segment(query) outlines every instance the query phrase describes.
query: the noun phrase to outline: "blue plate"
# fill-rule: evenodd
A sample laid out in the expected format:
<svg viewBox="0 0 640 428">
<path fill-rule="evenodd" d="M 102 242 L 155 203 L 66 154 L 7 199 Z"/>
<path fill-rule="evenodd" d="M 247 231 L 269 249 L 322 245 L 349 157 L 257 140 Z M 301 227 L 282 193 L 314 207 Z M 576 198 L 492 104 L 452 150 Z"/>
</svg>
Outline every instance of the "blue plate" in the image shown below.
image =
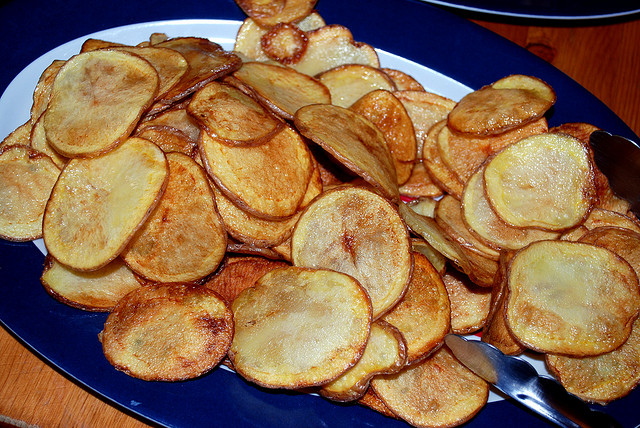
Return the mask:
<svg viewBox="0 0 640 428">
<path fill-rule="evenodd" d="M 404 427 L 405 423 L 385 417 L 359 405 L 333 403 L 314 395 L 262 389 L 223 369 L 218 369 L 196 380 L 173 383 L 147 382 L 134 379 L 113 369 L 104 358 L 97 336 L 106 318 L 105 314 L 88 313 L 58 303 L 45 292 L 39 281 L 44 261 L 43 253 L 32 243 L 15 243 L 0 241 L 0 322 L 23 343 L 70 379 L 99 394 L 121 409 L 162 425 L 180 427 L 207 427 L 231 424 L 237 427 L 275 427 L 290 426 L 313 427 Z M 576 121 L 589 122 L 615 133 L 637 138 L 629 128 L 601 102 L 564 74 L 526 51 L 482 28 L 442 10 L 418 1 L 402 0 L 370 0 L 364 3 L 332 0 L 320 0 L 316 7 L 327 22 L 343 24 L 351 29 L 355 38 L 401 58 L 420 69 L 430 70 L 423 78 L 435 78 L 435 91 L 450 84 L 443 92 L 460 94 L 514 73 L 535 75 L 550 83 L 558 93 L 558 101 L 550 117 L 551 126 Z M 144 29 L 146 33 L 135 41 L 142 41 L 154 29 L 162 30 L 173 24 L 195 30 L 207 25 L 216 31 L 245 18 L 232 0 L 163 2 L 153 0 L 97 2 L 75 0 L 65 1 L 63 9 L 58 2 L 15 0 L 0 7 L 0 35 L 3 66 L 0 70 L 0 88 L 6 88 L 0 102 L 0 138 L 27 119 L 32 87 L 25 88 L 25 82 L 33 82 L 34 70 L 42 71 L 52 59 L 46 52 L 51 52 L 63 59 L 77 52 L 77 38 L 94 33 L 117 40 L 132 29 Z M 487 405 L 467 426 L 473 427 L 496 426 L 545 426 L 546 422 L 506 401 L 497 401 Z M 638 423 L 636 408 L 640 401 L 640 391 L 603 408 L 628 427 Z"/>
<path fill-rule="evenodd" d="M 450 0 L 422 0 L 429 3 L 468 12 L 509 17 L 532 19 L 571 21 L 580 20 L 597 20 L 624 17 L 635 14 L 640 13 L 640 4 L 635 0 L 612 0 L 608 1 L 596 0 L 583 0 L 578 2 L 574 0 Z"/>
</svg>

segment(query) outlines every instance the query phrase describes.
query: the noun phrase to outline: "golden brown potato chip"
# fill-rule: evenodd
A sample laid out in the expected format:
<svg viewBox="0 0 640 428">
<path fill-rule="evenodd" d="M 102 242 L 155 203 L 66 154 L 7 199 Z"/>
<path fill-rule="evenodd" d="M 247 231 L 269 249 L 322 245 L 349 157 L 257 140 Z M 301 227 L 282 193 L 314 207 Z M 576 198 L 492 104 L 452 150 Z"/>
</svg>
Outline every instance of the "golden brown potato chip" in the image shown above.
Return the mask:
<svg viewBox="0 0 640 428">
<path fill-rule="evenodd" d="M 54 149 L 66 157 L 95 156 L 113 149 L 131 134 L 142 114 L 156 97 L 158 86 L 158 75 L 154 68 L 145 60 L 136 55 L 121 51 L 111 50 L 97 50 L 76 55 L 67 61 L 56 75 L 51 91 L 49 103 L 44 115 L 44 125 L 47 138 Z"/>
<path fill-rule="evenodd" d="M 424 168 L 437 186 L 445 191 L 455 197 L 460 198 L 463 192 L 464 184 L 458 176 L 445 164 L 440 155 L 437 138 L 440 132 L 447 124 L 444 120 L 437 123 L 430 128 L 427 133 L 423 135 L 420 142 L 422 149 L 421 155 Z"/>
<path fill-rule="evenodd" d="M 486 197 L 483 180 L 484 168 L 481 168 L 470 177 L 465 186 L 462 197 L 462 211 L 463 221 L 472 233 L 489 246 L 501 250 L 517 250 L 533 242 L 545 239 L 554 239 L 558 237 L 558 232 L 531 228 L 515 227 L 508 224 L 497 215 Z"/>
<path fill-rule="evenodd" d="M 254 286 L 243 291 L 233 302 L 232 306 L 235 323 L 235 334 L 228 354 L 236 371 L 249 380 L 265 387 L 295 389 L 323 384 L 333 380 L 355 364 L 362 355 L 369 335 L 371 320 L 371 306 L 366 293 L 356 280 L 349 276 L 335 271 L 310 269 L 297 267 L 287 267 L 273 270 L 261 277 Z"/>
<path fill-rule="evenodd" d="M 237 145 L 260 144 L 270 139 L 281 130 L 284 125 L 282 121 L 272 114 L 254 99 L 236 88 L 216 82 L 211 82 L 194 94 L 187 108 L 188 113 L 213 137 L 231 145 Z"/>
<path fill-rule="evenodd" d="M 183 133 L 192 141 L 196 143 L 198 142 L 201 130 L 197 122 L 187 112 L 186 105 L 184 106 L 179 105 L 152 116 L 145 116 L 139 123 L 136 129 L 136 133 L 143 132 L 146 127 L 151 126 L 164 126 L 176 129 Z"/>
<path fill-rule="evenodd" d="M 161 103 L 172 104 L 183 99 L 213 80 L 217 79 L 238 69 L 242 63 L 241 59 L 233 53 L 224 51 L 221 46 L 205 38 L 189 37 L 178 37 L 155 44 L 154 46 L 176 50 L 185 58 L 189 66 L 187 72 L 162 98 Z"/>
<path fill-rule="evenodd" d="M 311 104 L 331 104 L 331 95 L 327 87 L 312 77 L 289 68 L 258 62 L 245 62 L 241 68 L 232 75 L 250 87 L 254 94 L 275 113 L 288 120 L 292 120 L 296 111 L 303 106 Z"/>
<path fill-rule="evenodd" d="M 584 145 L 578 139 L 562 134 L 546 133 L 527 137 L 505 148 L 491 159 L 486 165 L 484 171 L 485 192 L 490 203 L 500 218 L 512 225 L 519 227 L 537 227 L 550 230 L 561 230 L 570 228 L 578 224 L 585 218 L 595 202 L 595 187 L 593 177 L 593 166 Z"/>
<path fill-rule="evenodd" d="M 395 166 L 398 184 L 403 184 L 408 180 L 413 170 L 417 155 L 417 146 L 412 122 L 404 106 L 391 92 L 384 90 L 376 90 L 366 94 L 355 102 L 349 108 L 370 120 L 384 135 Z"/>
<path fill-rule="evenodd" d="M 360 187 L 344 186 L 325 192 L 310 204 L 298 221 L 292 237 L 292 257 L 294 265 L 315 268 L 332 269 L 355 277 L 367 292 L 371 300 L 374 319 L 386 312 L 402 297 L 410 278 L 413 263 L 410 248 L 409 235 L 395 207 L 386 200 L 375 193 Z"/>
<path fill-rule="evenodd" d="M 392 200 L 397 200 L 399 196 L 395 169 L 391 155 L 386 143 L 384 136 L 378 128 L 367 119 L 355 112 L 333 105 L 308 105 L 298 110 L 295 115 L 294 124 L 302 134 L 319 145 L 337 160 L 384 194 L 384 196 Z"/>
<path fill-rule="evenodd" d="M 349 107 L 356 101 L 368 93 L 377 90 L 395 91 L 395 85 L 389 76 L 378 68 L 367 65 L 359 64 L 344 64 L 320 73 L 316 76 L 320 82 L 324 84 L 329 90 L 331 94 L 332 104 L 344 107 Z"/>
<path fill-rule="evenodd" d="M 406 90 L 415 91 L 424 91 L 424 87 L 414 78 L 408 74 L 400 70 L 382 67 L 381 70 L 385 72 L 394 82 L 398 90 L 402 91 Z"/>
<path fill-rule="evenodd" d="M 423 254 L 414 253 L 414 267 L 412 276 L 404 296 L 382 319 L 388 322 L 399 329 L 406 341 L 407 347 L 407 364 L 411 365 L 427 356 L 442 343 L 444 336 L 449 332 L 451 325 L 451 319 L 450 304 L 445 286 L 440 275 Z"/>
<path fill-rule="evenodd" d="M 408 179 L 399 187 L 399 191 L 402 196 L 410 198 L 437 197 L 443 195 L 443 190 L 442 186 L 436 184 L 426 169 L 425 164 L 421 161 L 414 163 L 408 163 L 402 162 L 403 166 L 399 168 L 411 167 L 411 173 Z"/>
<path fill-rule="evenodd" d="M 33 103 L 30 112 L 30 120 L 33 125 L 39 119 L 46 109 L 49 102 L 52 85 L 55 78 L 60 68 L 67 62 L 63 60 L 54 60 L 43 72 L 40 77 L 33 93 Z"/>
<path fill-rule="evenodd" d="M 107 319 L 100 336 L 105 356 L 113 366 L 131 376 L 145 380 L 164 381 L 176 381 L 194 378 L 213 369 L 224 357 L 231 343 L 234 329 L 232 313 L 223 300 L 214 292 L 204 287 L 191 284 L 174 283 L 148 285 L 132 291 L 119 301 Z"/>
<path fill-rule="evenodd" d="M 628 262 L 640 278 L 640 232 L 624 228 L 607 226 L 609 227 L 600 227 L 590 230 L 580 237 L 579 241 L 604 247 L 612 251 L 617 254 Z"/>
<path fill-rule="evenodd" d="M 108 153 L 94 158 L 84 159 L 77 158 L 69 161 L 57 181 L 46 207 L 43 223 L 44 242 L 50 254 L 63 264 L 78 270 L 94 270 L 104 266 L 119 255 L 136 231 L 144 222 L 159 200 L 165 188 L 168 169 L 166 157 L 159 147 L 147 140 L 136 138 L 129 138 L 117 148 Z"/>
<path fill-rule="evenodd" d="M 167 185 L 159 203 L 128 245 L 122 256 L 130 268 L 140 276 L 156 282 L 190 282 L 204 277 L 215 270 L 224 256 L 226 249 L 226 232 L 217 213 L 213 194 L 205 171 L 188 156 L 177 152 L 173 152 L 166 155 L 169 167 L 169 173 Z"/>
<path fill-rule="evenodd" d="M 12 145 L 19 145 L 30 146 L 30 136 L 33 129 L 33 125 L 31 121 L 28 121 L 23 124 L 19 126 L 14 130 L 6 137 L 2 141 L 0 144 L 0 148 Z"/>
<path fill-rule="evenodd" d="M 608 353 L 592 357 L 575 358 L 549 354 L 546 355 L 546 362 L 551 372 L 569 392 L 589 402 L 604 404 L 625 396 L 640 383 L 640 364 L 637 359 L 640 352 L 640 319 L 634 323 L 629 339 L 618 348 Z"/>
<path fill-rule="evenodd" d="M 314 161 L 302 137 L 292 127 L 284 126 L 281 131 L 268 141 L 256 146 L 231 146 L 205 133 L 201 134 L 200 152 L 207 170 L 218 187 L 230 200 L 243 209 L 260 218 L 278 220 L 292 215 L 297 211 L 305 196 L 309 182 L 314 170 Z"/>
<path fill-rule="evenodd" d="M 376 67 L 380 65 L 379 58 L 374 48 L 367 44 L 354 41 L 351 31 L 346 27 L 334 24 L 325 26 L 306 32 L 308 40 L 307 49 L 297 62 L 290 65 L 298 71 L 313 76 L 322 72 L 344 64 L 362 64 Z"/>
<path fill-rule="evenodd" d="M 581 225 L 582 226 L 589 230 L 602 227 L 620 227 L 635 231 L 640 233 L 640 225 L 637 220 L 628 216 L 612 211 L 596 207 L 591 210 L 591 211 L 587 217 Z"/>
<path fill-rule="evenodd" d="M 195 154 L 197 147 L 197 143 L 192 140 L 185 134 L 181 131 L 172 127 L 155 125 L 153 126 L 147 126 L 143 129 L 135 134 L 135 136 L 146 139 L 158 145 L 165 153 L 174 152 L 179 152 L 191 157 Z"/>
<path fill-rule="evenodd" d="M 555 93 L 547 84 L 538 79 L 529 76 L 517 75 L 485 87 L 470 93 L 461 99 L 448 116 L 448 126 L 455 131 L 476 135 L 494 135 L 518 127 L 542 117 L 555 101 Z"/>
<path fill-rule="evenodd" d="M 230 303 L 245 289 L 254 286 L 258 279 L 268 272 L 274 269 L 289 266 L 286 262 L 278 260 L 267 259 L 262 257 L 246 256 L 229 256 L 218 271 L 202 285 L 215 291 L 224 299 Z"/>
<path fill-rule="evenodd" d="M 89 311 L 111 311 L 118 301 L 128 293 L 142 285 L 135 275 L 124 263 L 121 259 L 116 259 L 103 268 L 90 272 L 83 272 L 72 270 L 58 262 L 52 257 L 48 256 L 45 262 L 45 266 L 41 278 L 41 282 L 49 294 L 58 300 L 68 305 Z"/>
<path fill-rule="evenodd" d="M 323 386 L 319 391 L 320 395 L 336 401 L 352 401 L 362 397 L 368 389 L 370 380 L 374 375 L 394 373 L 400 370 L 406 364 L 406 346 L 402 334 L 393 326 L 383 321 L 379 320 L 371 324 L 370 334 L 363 355 L 355 365 L 337 378 Z"/>
<path fill-rule="evenodd" d="M 50 157 L 25 145 L 10 145 L 0 149 L 0 238 L 13 241 L 25 241 L 34 240 L 42 236 L 42 226 L 45 207 L 61 170 L 56 166 Z"/>
<path fill-rule="evenodd" d="M 466 182 L 469 178 L 486 159 L 503 148 L 525 137 L 546 132 L 548 128 L 546 119 L 544 117 L 537 120 L 503 133 L 484 137 L 476 137 L 453 132 L 446 126 L 439 132 L 437 140 L 439 153 L 443 161 L 458 177 L 462 182 Z"/>
<path fill-rule="evenodd" d="M 298 26 L 288 23 L 279 23 L 272 28 L 261 37 L 260 41 L 263 51 L 269 58 L 283 64 L 289 64 L 296 63 L 306 51 L 308 39 L 305 33 Z"/>
<path fill-rule="evenodd" d="M 392 418 L 399 419 L 384 403 L 375 393 L 370 386 L 366 391 L 364 395 L 357 400 L 358 403 L 362 405 L 372 409 L 388 417 Z"/>
<path fill-rule="evenodd" d="M 442 276 L 446 270 L 446 265 L 447 259 L 440 253 L 436 250 L 422 238 L 411 238 L 412 250 L 414 252 L 419 253 L 426 257 L 431 263 L 433 267 L 437 270 Z"/>
<path fill-rule="evenodd" d="M 489 314 L 492 289 L 487 287 L 479 287 L 470 280 L 469 277 L 455 270 L 447 271 L 443 276 L 443 281 L 449 298 L 451 309 L 451 332 L 458 334 L 468 334 L 477 332 L 484 327 L 487 318 Z"/>
<path fill-rule="evenodd" d="M 34 149 L 49 156 L 56 165 L 57 165 L 61 170 L 69 159 L 61 155 L 51 147 L 46 137 L 44 126 L 43 115 L 34 124 L 30 136 L 29 145 Z"/>
<path fill-rule="evenodd" d="M 415 427 L 449 427 L 459 425 L 472 418 L 487 402 L 489 391 L 489 384 L 464 367 L 454 356 L 444 347 L 419 364 L 405 368 L 397 374 L 374 377 L 371 382 L 374 392 L 392 412 Z"/>
<path fill-rule="evenodd" d="M 519 251 L 511 261 L 508 274 L 508 291 L 505 315 L 509 329 L 519 342 L 534 350 L 571 356 L 588 356 L 601 354 L 617 348 L 628 338 L 633 323 L 640 309 L 640 292 L 638 288 L 638 278 L 629 264 L 611 251 L 594 245 L 565 241 L 538 241 Z"/>
<path fill-rule="evenodd" d="M 245 13 L 248 16 L 254 20 L 263 27 L 269 28 L 280 23 L 287 23 L 301 20 L 312 12 L 317 0 L 278 0 L 265 2 L 260 0 L 236 0 L 236 2 Z"/>
</svg>

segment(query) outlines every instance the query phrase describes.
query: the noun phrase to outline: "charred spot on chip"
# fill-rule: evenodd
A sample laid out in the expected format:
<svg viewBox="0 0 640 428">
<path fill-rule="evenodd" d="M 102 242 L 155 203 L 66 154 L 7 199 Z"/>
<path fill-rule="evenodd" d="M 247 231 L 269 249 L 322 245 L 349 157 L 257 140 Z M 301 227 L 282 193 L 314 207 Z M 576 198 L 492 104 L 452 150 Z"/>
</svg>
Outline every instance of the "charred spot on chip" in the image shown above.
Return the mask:
<svg viewBox="0 0 640 428">
<path fill-rule="evenodd" d="M 263 50 L 270 58 L 283 64 L 292 64 L 297 62 L 304 54 L 306 50 L 308 41 L 307 37 L 304 32 L 294 25 L 287 23 L 279 23 L 265 34 L 261 37 L 261 45 Z"/>
</svg>

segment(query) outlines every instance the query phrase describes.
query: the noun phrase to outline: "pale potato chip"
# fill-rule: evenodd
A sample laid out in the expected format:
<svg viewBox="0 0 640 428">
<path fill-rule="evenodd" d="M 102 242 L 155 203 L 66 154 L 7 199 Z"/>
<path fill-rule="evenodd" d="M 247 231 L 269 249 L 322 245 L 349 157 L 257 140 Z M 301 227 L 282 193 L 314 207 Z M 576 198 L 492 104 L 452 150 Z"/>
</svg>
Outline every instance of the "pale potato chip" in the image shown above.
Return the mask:
<svg viewBox="0 0 640 428">
<path fill-rule="evenodd" d="M 472 418 L 487 402 L 489 391 L 489 385 L 461 364 L 445 346 L 431 356 L 419 364 L 407 367 L 395 375 L 375 376 L 371 384 L 375 393 L 393 413 L 415 427 L 449 427 L 459 425 Z"/>
<path fill-rule="evenodd" d="M 445 335 L 449 332 L 451 325 L 450 303 L 445 286 L 441 277 L 425 256 L 413 252 L 414 262 L 413 273 L 406 292 L 401 301 L 396 304 L 382 319 L 397 327 L 405 339 L 407 347 L 407 365 L 411 365 L 424 358 L 441 345 Z"/>
<path fill-rule="evenodd" d="M 629 263 L 640 278 L 640 232 L 636 230 L 632 230 L 620 227 L 611 226 L 595 228 L 587 232 L 579 238 L 579 241 L 604 247 L 612 251 L 621 257 Z"/>
<path fill-rule="evenodd" d="M 67 61 L 56 75 L 51 91 L 49 103 L 44 115 L 44 125 L 47 138 L 52 147 L 61 154 L 68 157 L 81 157 L 94 156 L 110 151 L 129 136 L 143 113 L 155 98 L 158 88 L 158 75 L 154 68 L 145 60 L 135 55 L 121 51 L 111 50 L 97 50 L 76 55 Z"/>
<path fill-rule="evenodd" d="M 445 273 L 442 278 L 448 295 L 451 308 L 451 331 L 456 334 L 469 334 L 477 332 L 483 328 L 489 314 L 491 301 L 492 289 L 488 287 L 480 287 L 469 280 L 469 277 L 457 271 L 453 270 Z"/>
<path fill-rule="evenodd" d="M 116 368 L 135 378 L 157 381 L 178 381 L 197 377 L 213 369 L 224 357 L 231 343 L 234 329 L 232 312 L 216 293 L 204 287 L 192 284 L 174 283 L 148 285 L 132 291 L 120 300 L 108 317 L 100 336 L 105 357 Z"/>
<path fill-rule="evenodd" d="M 13 241 L 30 241 L 41 237 L 43 220 L 46 205 L 52 190 L 60 174 L 60 170 L 55 164 L 50 157 L 25 145 L 11 145 L 0 148 L 0 238 Z"/>
<path fill-rule="evenodd" d="M 46 207 L 43 223 L 43 238 L 48 251 L 61 263 L 78 270 L 94 270 L 104 266 L 117 257 L 144 222 L 159 200 L 165 188 L 168 169 L 166 157 L 159 147 L 147 140 L 136 138 L 129 138 L 117 148 L 106 154 L 94 158 L 84 159 L 76 158 L 68 162 L 56 183 Z"/>
<path fill-rule="evenodd" d="M 308 44 L 308 39 L 305 33 L 295 25 L 281 22 L 276 25 L 261 37 L 260 41 L 262 49 L 269 58 L 282 64 L 292 64 L 297 62 L 305 52 Z"/>
<path fill-rule="evenodd" d="M 19 145 L 30 146 L 30 136 L 33 128 L 33 124 L 31 121 L 27 121 L 12 131 L 8 136 L 4 138 L 0 144 L 0 148 L 12 145 Z"/>
<path fill-rule="evenodd" d="M 39 119 L 46 109 L 49 102 L 52 85 L 55 78 L 60 68 L 67 62 L 63 60 L 54 60 L 43 72 L 40 77 L 33 93 L 33 103 L 30 110 L 30 120 L 33 125 Z"/>
<path fill-rule="evenodd" d="M 640 309 L 640 294 L 637 275 L 628 263 L 611 251 L 594 245 L 565 241 L 538 241 L 519 251 L 513 258 L 510 264 L 507 284 L 508 290 L 505 316 L 509 329 L 519 342 L 534 350 L 570 356 L 592 356 L 612 351 L 626 341 Z"/>
<path fill-rule="evenodd" d="M 349 276 L 335 271 L 310 269 L 297 267 L 288 267 L 273 270 L 261 277 L 254 286 L 243 291 L 233 302 L 232 306 L 235 325 L 235 334 L 228 354 L 236 371 L 245 378 L 264 387 L 295 389 L 324 384 L 334 379 L 354 365 L 362 355 L 368 339 L 371 321 L 371 306 L 366 293 L 356 280 Z"/>
<path fill-rule="evenodd" d="M 345 186 L 326 191 L 312 202 L 299 219 L 292 237 L 292 258 L 294 265 L 315 268 L 331 269 L 351 275 L 359 281 L 370 297 L 375 319 L 393 307 L 403 295 L 409 281 L 413 264 L 410 249 L 409 235 L 395 207 L 382 197 L 361 187 Z"/>
<path fill-rule="evenodd" d="M 396 91 L 395 85 L 389 76 L 378 68 L 362 64 L 345 64 L 330 69 L 318 74 L 317 79 L 327 87 L 331 94 L 332 104 L 344 107 L 349 107 L 356 101 L 370 92 L 377 90 Z"/>
<path fill-rule="evenodd" d="M 124 263 L 120 258 L 116 259 L 104 267 L 90 272 L 82 272 L 71 269 L 59 263 L 52 257 L 48 256 L 40 279 L 47 292 L 58 300 L 70 306 L 90 311 L 110 312 L 118 301 L 128 293 L 140 287 L 141 283 L 136 276 Z"/>
<path fill-rule="evenodd" d="M 189 157 L 181 153 L 171 152 L 166 155 L 169 168 L 169 173 L 166 188 L 159 202 L 152 213 L 129 243 L 122 256 L 129 267 L 140 276 L 156 282 L 191 282 L 204 277 L 213 272 L 222 260 L 226 250 L 226 232 L 217 213 L 213 194 L 205 171 Z"/>
<path fill-rule="evenodd" d="M 385 72 L 394 82 L 398 90 L 424 91 L 424 87 L 415 78 L 408 74 L 400 70 L 383 67 L 380 69 Z"/>
<path fill-rule="evenodd" d="M 32 128 L 29 141 L 29 145 L 34 149 L 49 156 L 56 165 L 57 165 L 61 170 L 69 159 L 61 155 L 51 147 L 46 137 L 44 126 L 43 116 L 41 116 L 34 124 Z"/>
</svg>

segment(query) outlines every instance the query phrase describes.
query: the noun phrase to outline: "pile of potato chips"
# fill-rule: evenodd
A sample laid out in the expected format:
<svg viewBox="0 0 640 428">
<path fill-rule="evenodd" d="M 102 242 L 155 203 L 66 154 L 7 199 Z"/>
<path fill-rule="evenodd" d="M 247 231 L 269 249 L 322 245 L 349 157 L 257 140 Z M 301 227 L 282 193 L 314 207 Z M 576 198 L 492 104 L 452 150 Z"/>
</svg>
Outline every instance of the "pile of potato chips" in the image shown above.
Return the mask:
<svg viewBox="0 0 640 428">
<path fill-rule="evenodd" d="M 198 377 L 222 363 L 261 387 L 314 391 L 331 400 L 357 402 L 418 427 L 456 426 L 472 418 L 486 403 L 490 386 L 460 364 L 442 343 L 446 333 L 482 333 L 482 339 L 509 354 L 544 353 L 549 369 L 569 391 L 590 402 L 605 403 L 626 395 L 640 380 L 640 329 L 635 322 L 639 312 L 640 224 L 625 201 L 615 196 L 594 163 L 587 137 L 596 127 L 578 122 L 549 129 L 545 115 L 557 98 L 551 86 L 533 76 L 511 75 L 474 91 L 458 102 L 426 91 L 415 79 L 399 70 L 381 68 L 375 49 L 354 40 L 347 27 L 325 24 L 311 0 L 272 2 L 237 0 L 248 16 L 238 32 L 234 53 L 202 38 L 154 34 L 136 47 L 88 39 L 76 56 L 47 67 L 35 88 L 30 119 L 3 140 L 0 151 L 0 237 L 21 242 L 43 238 L 48 253 L 41 280 L 47 292 L 60 301 L 83 310 L 110 312 L 99 338 L 109 362 L 132 377 L 173 382 Z"/>
</svg>

